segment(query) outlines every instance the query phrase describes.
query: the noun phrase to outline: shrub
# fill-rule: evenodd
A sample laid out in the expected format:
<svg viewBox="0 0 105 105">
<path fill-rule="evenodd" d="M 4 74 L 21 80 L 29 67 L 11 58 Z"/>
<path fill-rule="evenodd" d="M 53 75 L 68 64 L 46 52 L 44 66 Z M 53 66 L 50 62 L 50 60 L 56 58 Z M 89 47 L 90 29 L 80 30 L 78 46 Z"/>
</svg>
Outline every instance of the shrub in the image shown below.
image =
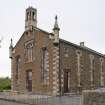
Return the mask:
<svg viewBox="0 0 105 105">
<path fill-rule="evenodd" d="M 10 90 L 11 88 L 11 82 L 10 78 L 6 78 L 8 77 L 4 78 L 0 78 L 0 91 L 6 90 Z"/>
</svg>

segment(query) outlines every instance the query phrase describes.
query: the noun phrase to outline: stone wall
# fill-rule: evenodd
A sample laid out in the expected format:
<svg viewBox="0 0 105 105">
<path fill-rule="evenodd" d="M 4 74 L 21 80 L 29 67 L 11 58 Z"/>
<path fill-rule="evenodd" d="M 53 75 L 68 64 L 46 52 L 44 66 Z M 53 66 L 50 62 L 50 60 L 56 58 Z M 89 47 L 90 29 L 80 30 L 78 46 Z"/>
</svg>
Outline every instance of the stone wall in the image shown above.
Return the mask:
<svg viewBox="0 0 105 105">
<path fill-rule="evenodd" d="M 27 78 L 26 73 L 28 70 L 32 70 L 32 92 L 35 93 L 44 94 L 49 93 L 47 94 L 52 94 L 53 90 L 52 88 L 53 86 L 52 82 L 53 82 L 52 76 L 53 68 L 53 44 L 52 40 L 49 39 L 49 37 L 48 33 L 40 31 L 39 29 L 36 29 L 32 31 L 24 32 L 24 33 L 14 48 L 15 53 L 13 54 L 12 65 L 12 91 L 19 91 L 21 93 L 27 93 L 27 91 L 28 91 L 26 87 L 27 87 L 26 78 Z M 41 79 L 42 79 L 41 75 L 42 67 L 42 48 L 44 48 L 44 47 L 48 50 L 49 54 L 49 64 L 46 66 L 49 67 L 49 84 L 44 84 Z M 28 63 L 26 62 L 25 61 L 25 47 L 24 47 L 26 42 L 29 42 L 31 40 L 35 41 L 33 43 L 33 61 Z M 20 56 L 21 60 L 20 69 L 18 71 L 18 80 L 16 77 L 16 57 L 19 56 Z"/>
<path fill-rule="evenodd" d="M 3 93 L 4 92 L 0 93 L 0 100 L 13 101 L 17 102 L 18 103 L 22 103 L 32 105 L 80 105 L 80 102 L 81 96 L 69 96 L 71 97 L 67 96 L 63 96 L 61 97 L 55 96 L 41 95 L 33 95 L 23 94 L 19 94 L 15 95 L 17 94 L 14 95 L 8 92 L 7 94 L 7 92 Z"/>
<path fill-rule="evenodd" d="M 67 72 L 68 72 L 69 77 L 68 84 L 68 92 L 72 92 L 81 93 L 82 90 L 87 90 L 96 89 L 105 86 L 105 58 L 100 54 L 95 52 L 95 51 L 88 49 L 85 45 L 84 47 L 78 46 L 69 42 L 62 40 L 60 40 L 60 62 L 61 78 L 61 91 L 64 92 L 64 73 Z"/>
<path fill-rule="evenodd" d="M 89 90 L 83 91 L 82 96 L 82 104 L 80 105 L 105 105 L 105 88 L 100 88 L 102 89 L 93 90 Z"/>
</svg>

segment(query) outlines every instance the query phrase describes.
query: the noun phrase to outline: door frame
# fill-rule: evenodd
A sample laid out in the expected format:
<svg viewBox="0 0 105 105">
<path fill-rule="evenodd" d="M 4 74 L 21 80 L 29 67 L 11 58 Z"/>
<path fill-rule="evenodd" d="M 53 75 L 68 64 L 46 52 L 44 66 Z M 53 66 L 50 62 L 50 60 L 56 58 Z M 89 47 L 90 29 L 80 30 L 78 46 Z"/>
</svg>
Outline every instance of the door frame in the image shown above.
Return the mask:
<svg viewBox="0 0 105 105">
<path fill-rule="evenodd" d="M 32 75 L 30 79 L 29 73 L 31 72 L 31 76 L 32 74 L 33 76 L 31 68 L 30 70 L 27 70 L 26 73 L 26 90 L 27 88 L 28 92 L 32 92 Z"/>
<path fill-rule="evenodd" d="M 70 84 L 70 69 L 64 69 L 64 93 L 68 93 L 69 92 Z"/>
</svg>

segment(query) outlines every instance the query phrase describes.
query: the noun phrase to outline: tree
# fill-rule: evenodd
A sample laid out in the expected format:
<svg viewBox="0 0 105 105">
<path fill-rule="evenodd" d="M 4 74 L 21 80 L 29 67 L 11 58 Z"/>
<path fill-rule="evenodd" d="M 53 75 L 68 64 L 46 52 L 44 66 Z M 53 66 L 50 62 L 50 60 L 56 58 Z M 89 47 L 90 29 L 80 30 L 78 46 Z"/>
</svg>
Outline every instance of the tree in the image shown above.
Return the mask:
<svg viewBox="0 0 105 105">
<path fill-rule="evenodd" d="M 0 48 L 1 46 L 1 38 L 0 40 Z"/>
<path fill-rule="evenodd" d="M 1 43 L 3 39 L 3 37 L 1 37 L 0 40 L 0 49 L 1 47 Z"/>
<path fill-rule="evenodd" d="M 11 90 L 11 79 L 8 77 L 0 77 L 0 92 L 2 92 L 4 90 Z"/>
</svg>

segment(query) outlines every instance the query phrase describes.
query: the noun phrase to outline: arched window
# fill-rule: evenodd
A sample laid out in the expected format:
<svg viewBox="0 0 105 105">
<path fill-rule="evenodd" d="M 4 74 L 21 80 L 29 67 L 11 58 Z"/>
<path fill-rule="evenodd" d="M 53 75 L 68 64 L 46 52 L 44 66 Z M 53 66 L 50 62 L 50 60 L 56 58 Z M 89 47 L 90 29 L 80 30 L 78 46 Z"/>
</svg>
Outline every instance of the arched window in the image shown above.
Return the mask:
<svg viewBox="0 0 105 105">
<path fill-rule="evenodd" d="M 16 79 L 18 79 L 18 75 L 20 68 L 21 70 L 20 63 L 21 65 L 21 60 L 20 56 L 17 56 L 16 59 Z"/>
<path fill-rule="evenodd" d="M 94 85 L 94 78 L 95 74 L 94 76 L 95 64 L 95 60 L 94 55 L 90 55 L 90 75 L 91 87 L 95 86 Z"/>
<path fill-rule="evenodd" d="M 32 60 L 32 44 L 30 44 L 32 43 L 28 44 L 26 48 L 27 50 L 27 57 L 29 62 L 33 61 Z"/>
<path fill-rule="evenodd" d="M 103 70 L 104 63 L 104 59 L 102 58 L 100 58 L 100 84 L 103 88 L 104 84 L 104 68 Z"/>
<path fill-rule="evenodd" d="M 34 21 L 35 19 L 35 13 L 33 11 L 32 15 Z"/>
<path fill-rule="evenodd" d="M 30 41 L 26 43 L 25 46 L 25 62 L 32 62 L 33 60 L 33 41 Z"/>
<path fill-rule="evenodd" d="M 81 60 L 82 52 L 79 50 L 76 51 L 77 59 L 77 73 L 78 83 L 78 87 L 82 86 L 81 85 Z"/>
<path fill-rule="evenodd" d="M 47 49 L 45 48 L 43 48 L 42 51 L 42 74 L 41 78 L 42 76 L 41 80 L 42 78 L 42 83 L 45 84 L 49 84 L 49 53 Z"/>
<path fill-rule="evenodd" d="M 29 20 L 29 12 L 27 12 L 26 20 Z"/>
</svg>

